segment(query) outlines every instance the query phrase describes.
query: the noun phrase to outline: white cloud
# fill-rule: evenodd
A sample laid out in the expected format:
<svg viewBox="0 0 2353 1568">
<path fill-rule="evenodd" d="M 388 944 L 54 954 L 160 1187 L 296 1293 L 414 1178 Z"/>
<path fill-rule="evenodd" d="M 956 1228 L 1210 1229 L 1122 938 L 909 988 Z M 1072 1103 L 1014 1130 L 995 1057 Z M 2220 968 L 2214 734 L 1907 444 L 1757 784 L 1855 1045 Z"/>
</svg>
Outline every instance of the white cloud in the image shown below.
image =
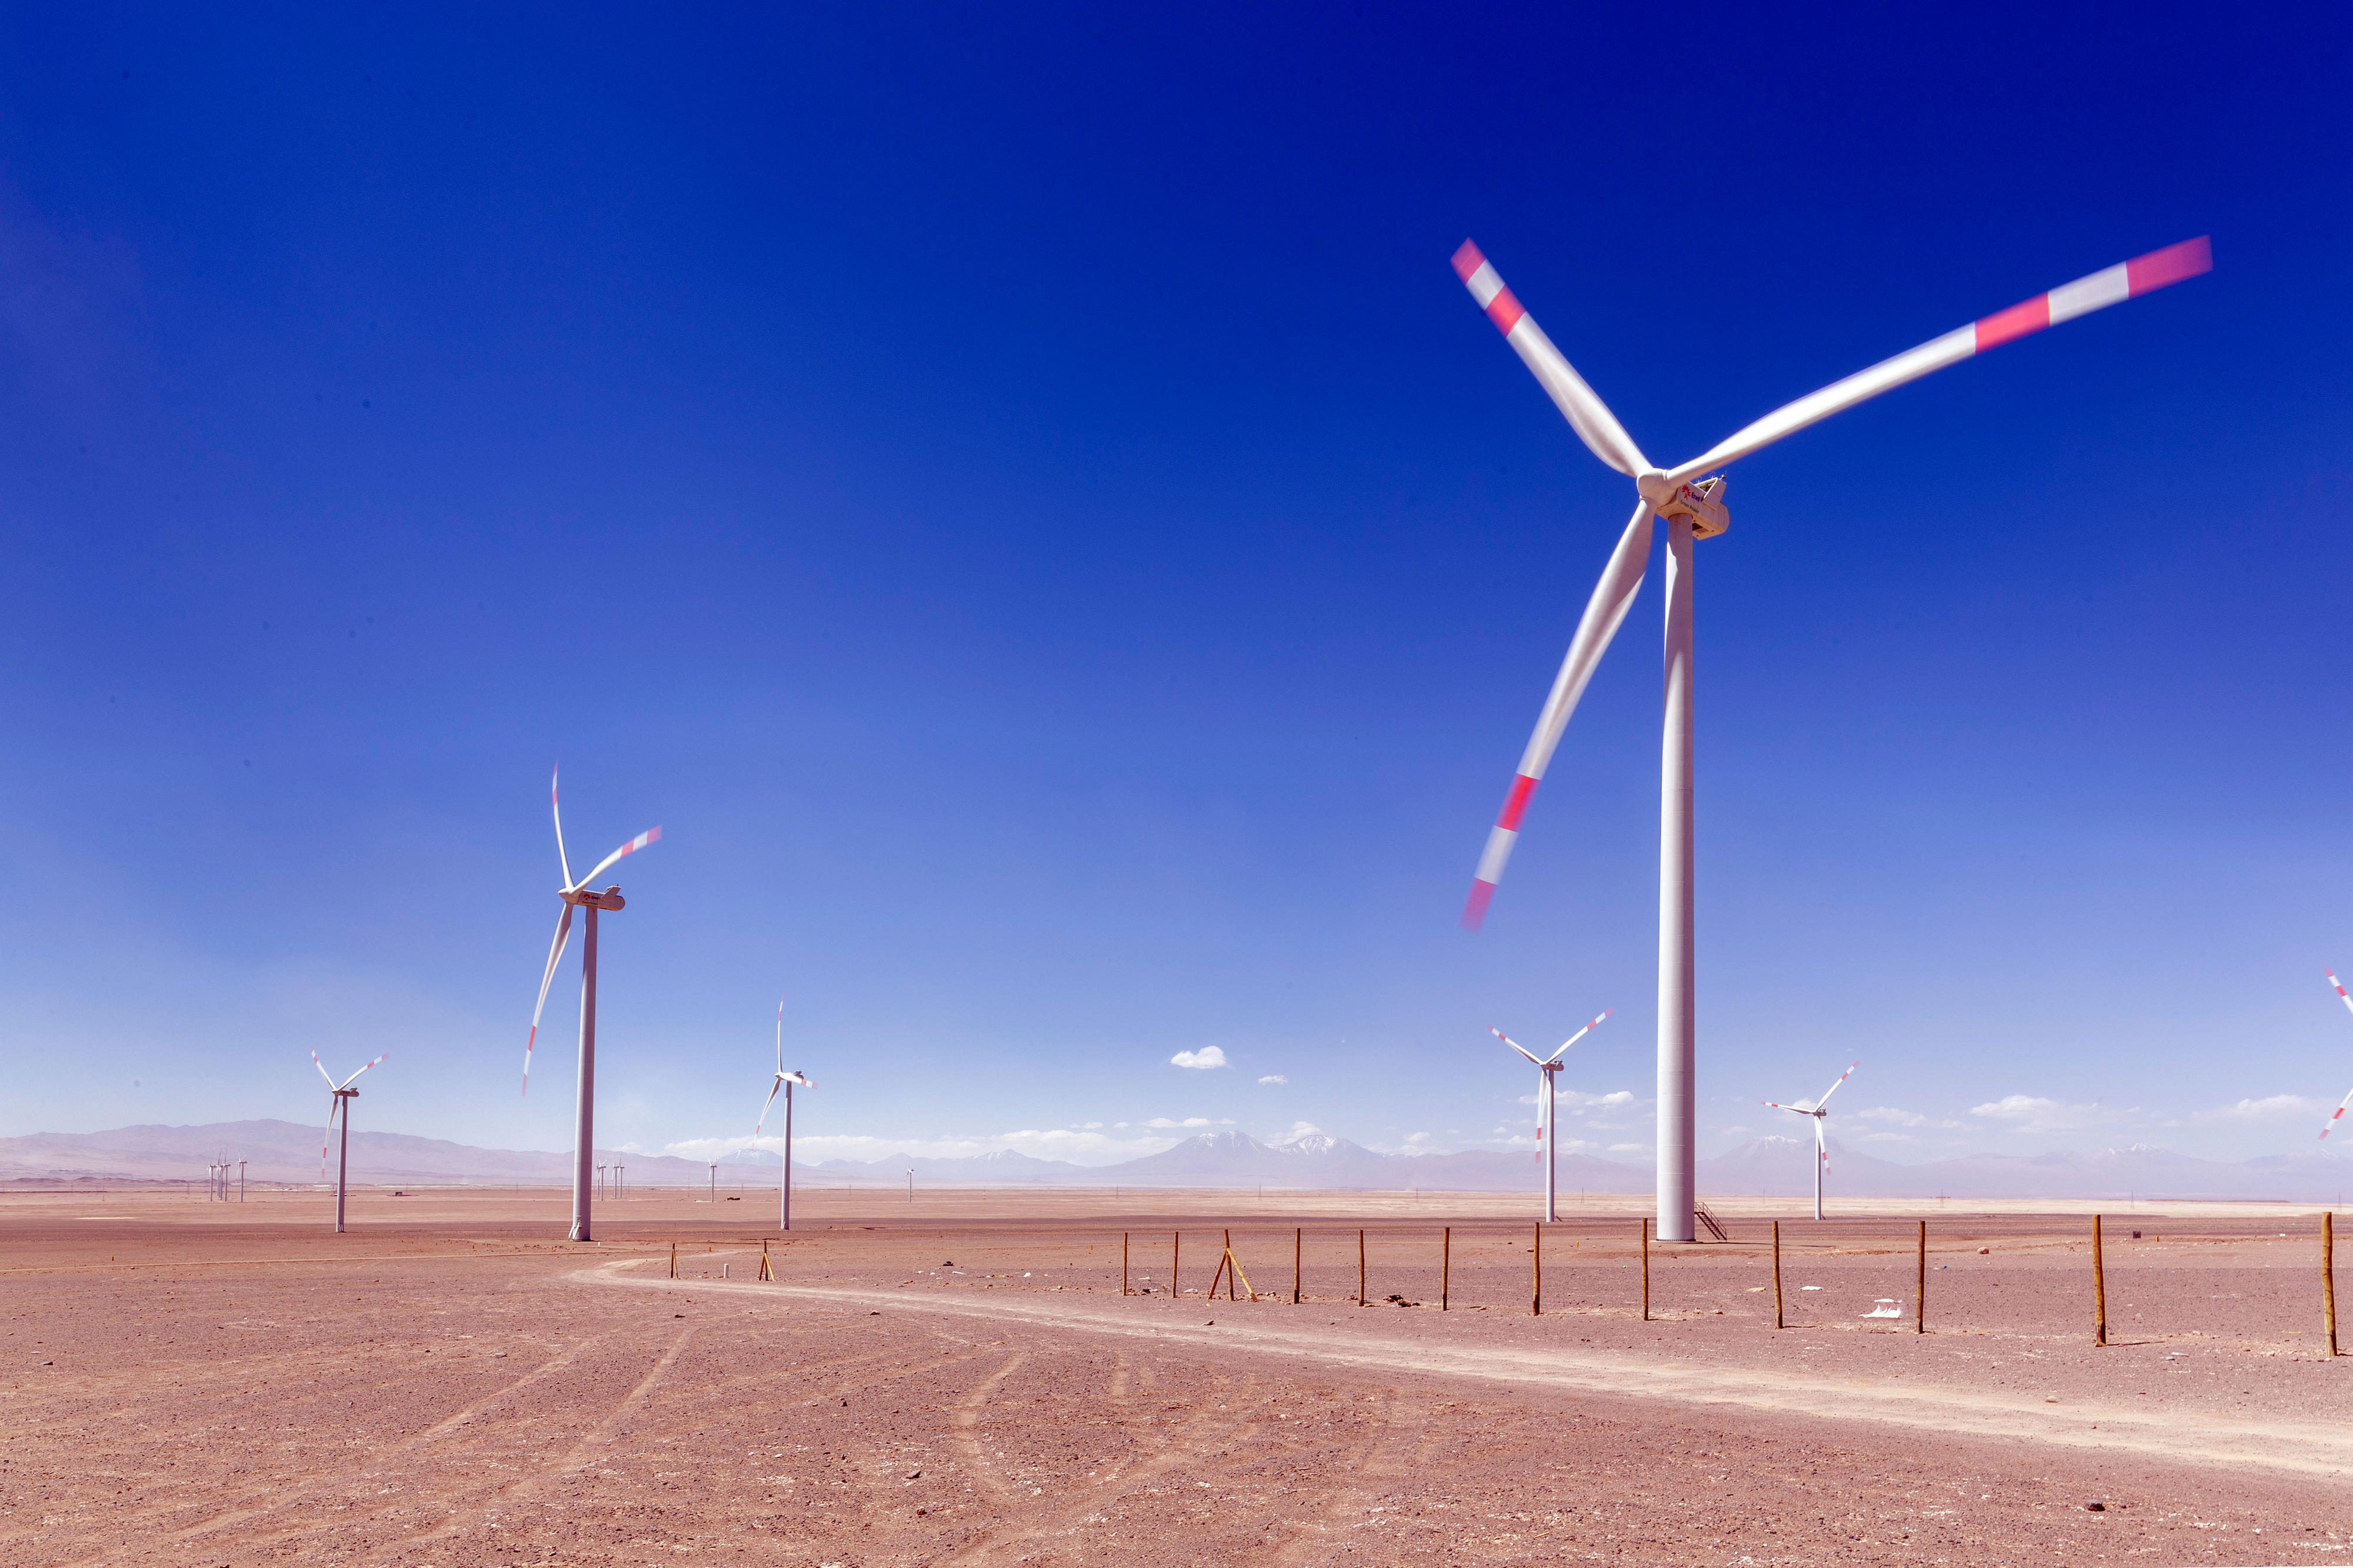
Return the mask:
<svg viewBox="0 0 2353 1568">
<path fill-rule="evenodd" d="M 1934 1120 L 1923 1114 L 1892 1107 L 1882 1106 L 1865 1109 L 1852 1113 L 1856 1120 L 1888 1123 L 1896 1126 L 1917 1128 L 1924 1127 L 1952 1129 L 1963 1125 L 1956 1121 Z"/>
<path fill-rule="evenodd" d="M 1609 1145 L 1609 1152 L 1648 1152 L 1651 1148 L 1650 1144 L 1642 1142 L 1622 1142 Z"/>
<path fill-rule="evenodd" d="M 1921 1142 L 1920 1138 L 1909 1133 L 1883 1131 L 1873 1131 L 1858 1134 L 1854 1141 L 1858 1142 L 1874 1142 L 1914 1143 Z"/>
<path fill-rule="evenodd" d="M 1287 1085 L 1289 1081 L 1287 1076 L 1277 1074 L 1261 1077 L 1257 1081 L 1260 1086 L 1279 1086 Z"/>
<path fill-rule="evenodd" d="M 1303 1121 L 1295 1121 L 1289 1131 L 1272 1140 L 1272 1143 L 1279 1146 L 1307 1137 L 1321 1135 L 1323 1130 L 1314 1123 Z"/>
<path fill-rule="evenodd" d="M 2194 1114 L 2191 1120 L 2197 1122 L 2228 1121 L 2254 1122 L 2306 1119 L 2323 1114 L 2329 1109 L 2326 1102 L 2293 1094 L 2283 1093 L 2259 1100 L 2243 1099 L 2234 1103 Z"/>
<path fill-rule="evenodd" d="M 1138 1125 L 1155 1128 L 1197 1128 L 1221 1125 L 1229 1126 L 1235 1124 L 1231 1119 L 1216 1120 L 1197 1116 L 1177 1120 L 1162 1117 L 1150 1119 Z"/>
<path fill-rule="evenodd" d="M 1559 1093 L 1558 1100 L 1560 1106 L 1573 1111 L 1581 1111 L 1589 1109 L 1618 1109 L 1633 1105 L 1635 1098 L 1631 1091 L 1622 1090 L 1599 1095 L 1569 1090 Z"/>
<path fill-rule="evenodd" d="M 2010 1123 L 2011 1131 L 2027 1134 L 2079 1131 L 2133 1113 L 2111 1111 L 2097 1104 L 2069 1104 L 2044 1098 L 2011 1094 L 1999 1100 L 1972 1107 L 1969 1114 Z"/>
<path fill-rule="evenodd" d="M 1177 1052 L 1169 1058 L 1172 1065 L 1186 1068 L 1199 1069 L 1225 1068 L 1229 1064 L 1221 1047 L 1210 1045 L 1198 1051 L 1185 1050 Z"/>
</svg>

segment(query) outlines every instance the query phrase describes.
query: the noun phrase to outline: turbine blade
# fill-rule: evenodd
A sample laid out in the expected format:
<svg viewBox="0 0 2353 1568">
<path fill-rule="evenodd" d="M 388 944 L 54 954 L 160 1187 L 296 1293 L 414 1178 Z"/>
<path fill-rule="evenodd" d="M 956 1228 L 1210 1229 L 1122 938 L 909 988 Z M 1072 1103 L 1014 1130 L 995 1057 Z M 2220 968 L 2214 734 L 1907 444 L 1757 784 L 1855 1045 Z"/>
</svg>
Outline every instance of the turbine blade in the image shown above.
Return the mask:
<svg viewBox="0 0 2353 1568">
<path fill-rule="evenodd" d="M 765 1123 L 765 1119 L 785 1082 L 784 1075 L 779 1073 L 773 1082 L 769 1095 L 755 1123 L 755 1137 L 759 1136 Z"/>
<path fill-rule="evenodd" d="M 522 1093 L 526 1094 L 536 1032 L 554 974 L 564 952 L 573 919 L 575 906 L 567 901 L 564 906 L 553 942 L 527 1039 L 525 1061 L 523 1067 Z"/>
<path fill-rule="evenodd" d="M 2332 1114 L 2319 1134 L 2319 1138 L 2325 1141 L 2339 1119 L 2344 1116 L 2348 1106 L 2353 1106 L 2353 1091 L 2348 1091 L 2348 1095 Z M 2353 995 L 2348 995 L 2345 987 L 2332 971 L 2325 971 L 2332 986 L 2349 1010 L 2353 1010 Z"/>
<path fill-rule="evenodd" d="M 1859 1063 L 1851 1063 L 1850 1068 L 1843 1072 L 1816 1102 L 1816 1110 L 1821 1110 L 1832 1092 L 1845 1081 Z"/>
<path fill-rule="evenodd" d="M 326 1069 L 314 1049 L 311 1054 L 315 1066 L 328 1083 L 332 1090 L 338 1087 Z"/>
<path fill-rule="evenodd" d="M 1652 514 L 1647 502 L 1638 504 L 1592 593 L 1481 858 L 1460 921 L 1466 929 L 1478 930 L 1515 843 L 1525 812 L 1594 669 L 1627 615 L 1644 575 L 1651 546 Z"/>
<path fill-rule="evenodd" d="M 618 860 L 660 839 L 662 827 L 656 826 L 625 843 L 599 862 L 575 887 L 586 887 Z"/>
<path fill-rule="evenodd" d="M 802 1087 L 814 1088 L 814 1082 L 797 1069 L 781 1075 L 785 1081 Z"/>
<path fill-rule="evenodd" d="M 1823 419 L 1911 381 L 2026 335 L 2211 270 L 2209 237 L 2199 237 L 2113 266 L 1985 318 L 1886 360 L 1773 411 L 1667 475 L 1667 483 L 1677 484 L 1710 469 L 1721 467 Z"/>
<path fill-rule="evenodd" d="M 1548 1058 L 1546 1061 L 1556 1061 L 1563 1054 L 1614 1012 L 1609 1008 L 1582 1027 Z"/>
<path fill-rule="evenodd" d="M 1526 1058 L 1530 1063 L 1542 1067 L 1542 1061 L 1516 1042 L 1491 1026 L 1490 1033 Z"/>
<path fill-rule="evenodd" d="M 360 1076 L 387 1058 L 390 1053 L 386 1052 L 367 1063 L 343 1081 L 340 1088 L 346 1088 Z"/>
<path fill-rule="evenodd" d="M 561 827 L 560 805 L 557 795 L 557 777 L 560 768 L 551 771 L 551 805 L 559 851 L 559 860 L 564 878 L 564 886 L 567 890 L 575 887 L 569 870 Z"/>
<path fill-rule="evenodd" d="M 1524 361 L 1586 445 L 1604 463 L 1630 479 L 1651 467 L 1610 411 L 1524 310 L 1475 246 L 1467 239 L 1451 258 L 1455 270 L 1472 296 Z"/>
<path fill-rule="evenodd" d="M 322 1137 L 321 1173 L 321 1180 L 324 1178 L 336 1116 L 343 1102 L 340 1095 L 331 1097 L 330 1113 Z"/>
<path fill-rule="evenodd" d="M 780 997 L 776 1019 L 776 1071 L 781 1075 L 784 1070 L 782 1067 L 781 1040 L 781 1025 L 786 998 Z"/>
</svg>

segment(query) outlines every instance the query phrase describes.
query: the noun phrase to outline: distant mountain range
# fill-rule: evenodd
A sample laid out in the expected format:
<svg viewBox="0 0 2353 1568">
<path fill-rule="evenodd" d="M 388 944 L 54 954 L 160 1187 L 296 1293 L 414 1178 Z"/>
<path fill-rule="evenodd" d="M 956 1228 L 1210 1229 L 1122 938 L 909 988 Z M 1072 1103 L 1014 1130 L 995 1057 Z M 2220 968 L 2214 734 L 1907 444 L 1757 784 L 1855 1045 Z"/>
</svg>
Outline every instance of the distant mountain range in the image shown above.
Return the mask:
<svg viewBox="0 0 2353 1568">
<path fill-rule="evenodd" d="M 1270 1144 L 1234 1130 L 1201 1134 L 1158 1153 L 1108 1166 L 1085 1166 L 1006 1152 L 954 1160 L 904 1155 L 873 1161 L 830 1160 L 800 1167 L 812 1185 L 899 1186 L 911 1168 L 923 1185 L 1495 1192 L 1536 1189 L 1541 1174 L 1533 1155 L 1477 1151 L 1411 1156 L 1377 1152 L 1344 1139 L 1315 1134 Z M 2353 1158 L 2323 1150 L 2228 1163 L 2201 1160 L 2154 1145 L 2028 1157 L 1984 1154 L 1913 1164 L 1880 1160 L 1832 1142 L 1829 1192 L 1839 1197 L 2254 1199 L 2332 1201 L 2353 1190 Z M 198 1179 L 212 1158 L 247 1161 L 249 1181 L 316 1183 L 321 1130 L 275 1120 L 183 1127 L 141 1126 L 100 1132 L 0 1139 L 0 1179 Z M 352 1179 L 373 1184 L 563 1184 L 571 1179 L 569 1152 L 486 1150 L 396 1133 L 355 1131 L 351 1137 Z M 1767 1136 L 1697 1166 L 1703 1196 L 1798 1195 L 1811 1191 L 1811 1142 Z M 1563 1192 L 1641 1193 L 1651 1186 L 1651 1167 L 1567 1153 L 1558 1163 Z M 598 1162 L 625 1163 L 631 1185 L 695 1185 L 710 1177 L 704 1162 L 605 1151 Z M 754 1164 L 773 1182 L 772 1156 L 750 1152 L 723 1163 L 733 1174 Z"/>
<path fill-rule="evenodd" d="M 1113 1165 L 1090 1167 L 1005 1152 L 964 1159 L 888 1158 L 873 1162 L 827 1161 L 812 1168 L 821 1179 L 878 1184 L 903 1182 L 911 1166 L 919 1182 L 993 1186 L 1042 1185 L 1231 1189 L 1254 1186 L 1316 1190 L 1510 1191 L 1538 1188 L 1541 1172 L 1530 1153 L 1384 1154 L 1323 1134 L 1267 1144 L 1237 1131 L 1198 1135 L 1163 1152 Z M 1832 1140 L 1829 1191 L 1848 1197 L 2328 1199 L 2353 1189 L 2353 1159 L 2327 1151 L 2231 1163 L 2205 1161 L 2154 1145 L 2029 1157 L 1984 1154 L 1907 1165 L 1862 1154 Z M 1704 1196 L 1798 1195 L 1811 1191 L 1812 1142 L 1766 1136 L 1697 1165 L 1698 1184 Z M 1641 1193 L 1651 1187 L 1652 1168 L 1580 1154 L 1562 1155 L 1557 1178 L 1563 1192 Z"/>
<path fill-rule="evenodd" d="M 272 1119 L 190 1126 L 143 1125 L 84 1134 L 43 1133 L 0 1140 L 0 1179 L 109 1177 L 140 1180 L 202 1180 L 206 1164 L 215 1158 L 246 1162 L 248 1182 L 316 1184 L 321 1178 L 322 1129 Z M 573 1157 L 567 1152 L 483 1150 L 445 1141 L 356 1129 L 350 1134 L 350 1178 L 367 1184 L 566 1184 L 571 1179 Z M 598 1163 L 622 1163 L 630 1185 L 684 1185 L 708 1179 L 708 1165 L 681 1159 L 600 1151 Z"/>
</svg>

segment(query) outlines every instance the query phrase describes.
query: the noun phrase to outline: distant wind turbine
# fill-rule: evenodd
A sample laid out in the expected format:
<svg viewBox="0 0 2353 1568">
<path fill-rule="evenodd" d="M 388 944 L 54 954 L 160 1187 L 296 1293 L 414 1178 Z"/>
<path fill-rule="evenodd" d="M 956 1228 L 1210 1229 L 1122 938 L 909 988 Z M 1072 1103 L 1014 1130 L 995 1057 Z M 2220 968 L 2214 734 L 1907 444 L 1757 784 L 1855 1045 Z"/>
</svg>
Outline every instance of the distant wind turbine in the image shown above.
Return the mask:
<svg viewBox="0 0 2353 1568">
<path fill-rule="evenodd" d="M 387 1052 L 371 1060 L 341 1083 L 335 1082 L 313 1050 L 312 1061 L 331 1088 L 331 1109 L 322 1142 L 321 1175 L 323 1181 L 328 1147 L 336 1132 L 339 1116 L 342 1128 L 341 1148 L 338 1152 L 334 1231 L 338 1234 L 345 1232 L 345 1207 L 350 1103 L 360 1092 L 350 1086 L 363 1074 L 387 1058 Z"/>
<path fill-rule="evenodd" d="M 586 886 L 619 859 L 659 839 L 662 830 L 659 825 L 624 843 L 577 881 L 572 879 L 563 840 L 554 773 L 551 775 L 551 800 L 564 883 L 558 893 L 564 906 L 553 941 L 526 1046 L 522 1091 L 527 1093 L 533 1047 L 549 989 L 566 944 L 575 906 L 586 910 L 580 1016 L 573 1209 L 569 1240 L 591 1241 L 594 1128 L 594 1085 L 598 938 L 597 919 L 600 910 L 618 910 L 626 907 L 617 884 L 596 892 Z"/>
<path fill-rule="evenodd" d="M 790 1231 L 791 1163 L 793 1087 L 815 1087 L 798 1069 L 788 1071 L 782 1067 L 781 1026 L 784 999 L 780 998 L 776 1022 L 776 1065 L 770 1092 L 755 1126 L 755 1139 L 759 1136 L 766 1115 L 781 1089 L 785 1099 L 783 1169 L 780 1192 L 780 1231 Z"/>
<path fill-rule="evenodd" d="M 1538 1068 L 1540 1078 L 1537 1135 L 1540 1154 L 1544 1163 L 1544 1220 L 1548 1223 L 1556 1222 L 1556 1154 L 1557 1142 L 1554 1081 L 1565 1065 L 1559 1060 L 1566 1051 L 1607 1018 L 1614 1009 L 1609 1009 L 1586 1025 L 1546 1058 L 1539 1058 L 1492 1026 L 1490 1032 Z"/>
<path fill-rule="evenodd" d="M 1778 1109 L 1812 1118 L 1818 1156 L 1815 1172 L 1815 1218 L 1819 1221 L 1824 1218 L 1823 1205 L 1823 1179 L 1827 1167 L 1827 1155 L 1825 1129 L 1827 1100 L 1851 1075 L 1859 1063 L 1852 1063 L 1812 1105 L 1783 1105 L 1777 1102 L 1761 1102 L 1768 1108 Z"/>
</svg>

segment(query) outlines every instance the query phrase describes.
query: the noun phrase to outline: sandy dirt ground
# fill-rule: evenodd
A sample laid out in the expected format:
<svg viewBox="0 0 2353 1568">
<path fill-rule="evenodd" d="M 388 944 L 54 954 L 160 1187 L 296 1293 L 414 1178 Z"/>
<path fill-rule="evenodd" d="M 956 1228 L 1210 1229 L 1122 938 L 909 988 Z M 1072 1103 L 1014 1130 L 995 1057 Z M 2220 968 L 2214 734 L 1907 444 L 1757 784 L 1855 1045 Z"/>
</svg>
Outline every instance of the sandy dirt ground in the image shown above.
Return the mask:
<svg viewBox="0 0 2353 1568">
<path fill-rule="evenodd" d="M 601 1209 L 596 1244 L 564 1243 L 560 1193 L 358 1193 L 341 1237 L 321 1194 L 254 1192 L 227 1206 L 153 1191 L 0 1191 L 0 1563 L 366 1564 L 1322 1563 L 2340 1563 L 2353 1556 L 2353 1359 L 2326 1357 L 2315 1214 L 2250 1205 L 2109 1214 L 2105 1229 L 2110 1345 L 2095 1348 L 2088 1216 L 1926 1205 L 1816 1224 L 1781 1208 L 1783 1330 L 1775 1331 L 1768 1205 L 1722 1205 L 1732 1241 L 1650 1249 L 1651 1320 L 1643 1320 L 1637 1205 L 1595 1200 L 1543 1233 L 1544 1313 L 1535 1316 L 1526 1199 L 1337 1194 L 804 1193 L 790 1239 L 773 1235 L 773 1194 L 641 1194 Z M 1228 1237 L 1259 1300 L 1203 1297 Z M 1918 1218 L 1929 1222 L 1926 1335 L 1915 1331 Z M 776 1279 L 756 1279 L 764 1235 Z"/>
</svg>

